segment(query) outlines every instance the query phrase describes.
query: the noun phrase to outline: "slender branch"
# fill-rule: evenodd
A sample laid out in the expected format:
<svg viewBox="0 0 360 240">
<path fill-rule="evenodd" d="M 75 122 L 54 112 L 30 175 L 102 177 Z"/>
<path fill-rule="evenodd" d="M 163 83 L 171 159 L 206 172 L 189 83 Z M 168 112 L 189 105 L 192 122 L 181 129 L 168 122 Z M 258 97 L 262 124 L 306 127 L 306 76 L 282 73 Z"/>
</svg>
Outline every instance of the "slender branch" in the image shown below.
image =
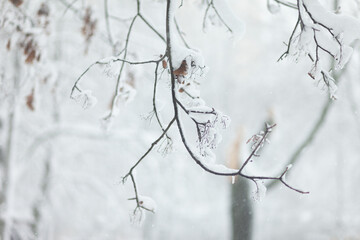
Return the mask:
<svg viewBox="0 0 360 240">
<path fill-rule="evenodd" d="M 298 28 L 300 22 L 301 22 L 300 16 L 299 14 L 298 19 L 294 28 L 288 41 L 287 46 L 287 50 L 279 57 L 278 62 L 288 55 L 290 51 L 291 43 L 292 41 L 297 28 Z"/>
<path fill-rule="evenodd" d="M 263 145 L 267 135 L 271 132 L 271 129 L 276 125 L 267 126 L 265 133 L 263 134 L 263 138 L 258 142 L 250 155 L 242 166 L 238 171 L 230 172 L 225 172 L 215 171 L 211 169 L 202 162 L 193 152 L 187 142 L 185 136 L 181 123 L 179 114 L 178 109 L 178 104 L 187 114 L 191 113 L 177 100 L 176 93 L 176 77 L 174 73 L 174 69 L 172 61 L 172 52 L 171 37 L 170 33 L 171 29 L 171 24 L 175 17 L 171 15 L 171 0 L 167 0 L 166 25 L 167 54 L 168 55 L 169 65 L 171 80 L 171 84 L 172 100 L 175 118 L 182 142 L 185 148 L 191 157 L 200 167 L 206 171 L 215 175 L 224 176 L 234 176 L 239 175 L 253 181 L 257 186 L 256 180 L 277 180 L 281 182 L 286 186 L 291 189 L 300 193 L 305 194 L 310 192 L 304 192 L 300 190 L 294 188 L 290 186 L 286 183 L 284 178 L 285 174 L 288 170 L 288 167 L 280 177 L 269 177 L 253 176 L 249 176 L 243 173 L 242 172 L 245 167 L 254 156 L 256 156 L 256 153 L 259 149 Z"/>
<path fill-rule="evenodd" d="M 113 97 L 111 107 L 112 105 L 111 110 L 107 118 L 113 116 L 114 109 L 116 105 L 116 101 L 120 93 L 120 82 L 123 71 L 125 64 L 125 62 L 122 62 L 118 75 L 116 83 L 115 92 Z M 136 20 L 139 15 L 138 14 L 134 16 L 130 24 L 127 35 L 125 43 L 124 51 L 123 55 L 123 59 L 126 60 L 128 51 L 128 46 L 131 32 L 132 32 L 133 27 Z M 138 0 L 138 4 L 139 6 L 139 2 Z"/>
<path fill-rule="evenodd" d="M 298 9 L 296 4 L 280 0 L 273 0 L 276 2 L 287 7 L 294 9 Z"/>
<path fill-rule="evenodd" d="M 178 33 L 183 42 L 186 48 L 187 47 L 189 49 L 191 49 L 184 37 L 182 32 L 177 22 L 176 18 L 174 18 L 175 25 Z"/>
<path fill-rule="evenodd" d="M 143 21 L 156 35 L 164 42 L 165 42 L 165 38 L 148 22 L 140 12 L 139 15 L 139 16 Z"/>
<path fill-rule="evenodd" d="M 152 101 L 153 107 L 153 111 L 156 119 L 159 125 L 163 132 L 165 131 L 165 130 L 161 122 L 158 112 L 156 104 L 157 87 L 158 81 L 158 70 L 160 62 L 165 61 L 164 59 L 166 56 L 166 54 L 164 54 L 164 56 L 159 59 L 159 60 L 156 64 L 154 75 L 154 79 L 153 94 Z M 170 137 L 166 133 L 166 138 L 170 141 L 172 141 Z"/>
<path fill-rule="evenodd" d="M 129 61 L 125 59 L 119 58 L 113 58 L 113 59 L 106 61 L 102 61 L 100 60 L 95 62 L 88 66 L 82 74 L 78 77 L 73 86 L 71 92 L 70 97 L 73 98 L 73 96 L 75 89 L 79 91 L 80 92 L 82 92 L 79 86 L 78 85 L 80 81 L 83 77 L 93 66 L 98 65 L 105 65 L 110 63 L 111 62 L 121 62 L 124 64 L 126 63 L 132 65 L 141 65 L 154 63 L 157 64 L 161 61 L 162 57 L 158 60 L 152 60 L 133 62 L 135 61 Z"/>
<path fill-rule="evenodd" d="M 210 0 L 210 1 L 208 0 L 208 4 L 206 9 L 205 12 L 203 20 L 203 29 L 205 29 L 205 22 L 210 8 L 212 8 L 219 19 L 223 25 L 227 28 L 230 33 L 234 32 L 232 30 L 224 20 L 220 14 L 215 6 L 214 1 L 215 0 Z"/>
<path fill-rule="evenodd" d="M 130 169 L 128 173 L 123 177 L 123 183 L 125 183 L 125 182 L 130 175 L 133 185 L 135 197 L 134 198 L 136 201 L 137 206 L 134 211 L 134 215 L 137 209 L 138 208 L 142 208 L 146 210 L 151 211 L 151 210 L 141 205 L 140 201 L 139 200 L 138 190 L 137 189 L 135 179 L 133 173 L 134 170 L 143 160 L 151 151 L 154 147 L 156 145 L 157 145 L 160 140 L 165 136 L 167 132 L 175 121 L 175 118 L 173 118 L 168 125 L 164 130 L 160 136 L 153 142 L 149 148 L 139 159 Z"/>
<path fill-rule="evenodd" d="M 64 15 L 66 14 L 68 10 L 70 10 L 75 13 L 75 14 L 81 18 L 80 14 L 78 9 L 74 8 L 73 5 L 79 0 L 74 0 L 73 2 L 69 3 L 67 1 L 63 0 L 59 0 L 59 2 L 63 4 L 66 7 L 63 14 Z"/>
<path fill-rule="evenodd" d="M 130 169 L 128 175 L 127 173 L 123 179 L 126 180 L 127 176 L 130 175 L 137 166 L 151 151 L 156 144 L 164 137 L 166 133 L 170 128 L 174 122 L 175 120 L 175 118 L 173 118 L 168 125 L 164 130 L 160 136 L 152 143 L 150 147 L 140 158 Z"/>
<path fill-rule="evenodd" d="M 244 163 L 239 170 L 239 174 L 241 174 L 243 170 L 246 166 L 256 154 L 257 152 L 264 144 L 267 137 L 275 126 L 276 126 L 276 124 L 269 126 L 266 123 L 266 128 L 264 133 L 261 138 L 255 146 L 248 158 L 246 159 Z M 248 143 L 250 141 L 249 139 Z"/>
<path fill-rule="evenodd" d="M 290 158 L 287 163 L 287 165 L 291 165 L 293 164 L 300 159 L 301 154 L 305 148 L 311 144 L 325 122 L 326 118 L 333 103 L 333 100 L 329 99 L 328 99 L 326 103 L 324 105 L 318 119 L 315 123 L 312 129 L 309 133 L 309 134 L 299 146 L 295 151 Z M 274 180 L 269 182 L 266 186 L 269 190 L 270 189 L 277 185 L 277 181 Z"/>
<path fill-rule="evenodd" d="M 113 54 L 115 54 L 115 45 L 113 40 L 111 31 L 110 26 L 109 19 L 108 4 L 108 0 L 104 0 L 104 9 L 105 19 L 106 27 L 109 43 L 112 46 Z"/>
<path fill-rule="evenodd" d="M 296 163 L 300 158 L 302 153 L 306 147 L 308 147 L 313 141 L 316 136 L 319 132 L 321 128 L 325 123 L 330 111 L 331 107 L 333 104 L 333 100 L 328 98 L 326 102 L 323 106 L 321 110 L 318 118 L 315 122 L 309 133 L 302 143 L 298 146 L 291 156 L 287 162 L 287 165 L 292 165 Z M 341 77 L 345 75 L 349 68 L 345 68 L 345 69 L 336 74 L 335 78 L 337 83 L 341 82 Z M 277 185 L 278 181 L 271 181 L 267 184 L 267 188 L 270 189 Z"/>
</svg>

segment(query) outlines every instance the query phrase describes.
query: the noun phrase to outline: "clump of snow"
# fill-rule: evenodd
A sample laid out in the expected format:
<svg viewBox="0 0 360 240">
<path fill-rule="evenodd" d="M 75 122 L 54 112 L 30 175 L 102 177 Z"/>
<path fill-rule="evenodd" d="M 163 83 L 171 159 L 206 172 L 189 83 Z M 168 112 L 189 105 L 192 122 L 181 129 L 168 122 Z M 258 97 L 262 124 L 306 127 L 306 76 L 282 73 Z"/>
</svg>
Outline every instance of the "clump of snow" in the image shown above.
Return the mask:
<svg viewBox="0 0 360 240">
<path fill-rule="evenodd" d="M 135 97 L 137 92 L 135 88 L 126 82 L 122 82 L 121 81 L 119 90 L 118 94 L 120 100 L 121 99 L 125 104 L 129 103 L 133 101 Z"/>
<path fill-rule="evenodd" d="M 256 187 L 255 191 L 252 192 L 252 197 L 255 201 L 259 202 L 265 197 L 267 189 L 265 185 L 264 181 L 260 180 L 256 180 L 255 183 Z"/>
<path fill-rule="evenodd" d="M 130 215 L 130 222 L 133 224 L 137 224 L 141 225 L 145 220 L 145 210 L 141 208 L 136 208 Z"/>
<path fill-rule="evenodd" d="M 200 133 L 198 141 L 198 147 L 202 156 L 210 155 L 208 150 L 216 149 L 218 145 L 221 141 L 222 137 L 219 130 L 224 129 L 228 127 L 230 123 L 230 119 L 228 116 L 224 115 L 220 112 L 214 111 L 214 114 L 196 114 L 202 117 L 198 118 L 195 116 L 192 118 L 201 123 L 202 123 L 199 127 L 199 133 Z M 206 116 L 208 120 L 204 121 L 202 118 Z M 193 113 L 191 116 L 195 115 Z"/>
<path fill-rule="evenodd" d="M 97 102 L 97 98 L 92 95 L 92 91 L 90 90 L 82 90 L 81 92 L 77 92 L 79 93 L 73 95 L 73 97 L 75 100 L 76 101 L 82 105 L 83 109 L 87 109 L 95 106 Z"/>
<path fill-rule="evenodd" d="M 212 0 L 213 4 L 216 8 L 217 14 L 214 10 L 215 9 L 210 9 L 209 13 L 214 15 L 208 17 L 210 18 L 208 19 L 218 19 L 219 23 L 222 23 L 230 31 L 231 31 L 232 37 L 234 37 L 238 39 L 241 39 L 244 35 L 246 30 L 245 23 L 238 18 L 233 12 L 227 0 Z M 219 13 L 220 17 L 216 15 Z"/>
<path fill-rule="evenodd" d="M 144 208 L 149 211 L 154 212 L 156 211 L 157 205 L 155 201 L 151 198 L 147 196 L 145 196 L 139 195 L 138 198 L 139 198 L 139 202 L 140 206 Z"/>
<path fill-rule="evenodd" d="M 112 126 L 113 125 L 115 116 L 110 114 L 109 112 L 106 116 L 100 119 L 101 128 L 106 132 L 108 132 Z"/>
<path fill-rule="evenodd" d="M 209 163 L 203 161 L 204 166 L 208 168 L 209 170 L 220 173 L 230 174 L 234 174 L 238 172 L 238 170 L 236 169 L 232 169 L 225 166 L 223 164 Z"/>
<path fill-rule="evenodd" d="M 308 75 L 315 80 L 319 82 L 323 82 L 323 86 L 328 90 L 330 98 L 336 99 L 335 93 L 337 88 L 326 61 L 322 55 L 328 55 L 335 60 L 334 70 L 339 70 L 344 67 L 351 57 L 353 49 L 350 45 L 353 41 L 360 38 L 360 21 L 354 17 L 333 13 L 327 10 L 320 4 L 318 0 L 299 0 L 299 15 L 301 22 L 297 27 L 300 33 L 294 35 L 290 44 L 289 54 L 295 57 L 296 61 L 301 57 L 310 57 L 313 63 Z"/>
<path fill-rule="evenodd" d="M 290 163 L 287 167 L 287 170 L 290 170 L 291 169 L 293 165 L 291 164 Z"/>
<path fill-rule="evenodd" d="M 280 4 L 277 2 L 273 0 L 267 0 L 267 8 L 270 13 L 275 14 L 279 12 L 280 10 Z"/>
</svg>

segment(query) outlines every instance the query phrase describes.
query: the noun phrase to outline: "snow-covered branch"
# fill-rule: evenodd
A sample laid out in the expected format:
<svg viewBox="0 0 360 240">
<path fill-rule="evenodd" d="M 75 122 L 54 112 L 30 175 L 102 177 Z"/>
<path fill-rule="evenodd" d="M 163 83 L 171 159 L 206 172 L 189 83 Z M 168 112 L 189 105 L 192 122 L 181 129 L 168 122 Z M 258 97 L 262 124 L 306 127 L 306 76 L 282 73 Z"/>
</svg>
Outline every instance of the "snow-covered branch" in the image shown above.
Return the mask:
<svg viewBox="0 0 360 240">
<path fill-rule="evenodd" d="M 312 79 L 319 81 L 328 91 L 331 99 L 336 99 L 336 93 L 337 88 L 332 72 L 342 69 L 347 63 L 352 55 L 353 49 L 349 44 L 360 37 L 360 21 L 350 16 L 332 13 L 328 11 L 316 0 L 297 0 L 298 18 L 287 45 L 287 50 L 282 55 L 279 60 L 287 56 L 293 56 L 296 60 L 307 55 L 313 64 L 308 74 Z M 327 55 L 335 61 L 334 67 L 328 65 L 324 55 Z"/>
</svg>

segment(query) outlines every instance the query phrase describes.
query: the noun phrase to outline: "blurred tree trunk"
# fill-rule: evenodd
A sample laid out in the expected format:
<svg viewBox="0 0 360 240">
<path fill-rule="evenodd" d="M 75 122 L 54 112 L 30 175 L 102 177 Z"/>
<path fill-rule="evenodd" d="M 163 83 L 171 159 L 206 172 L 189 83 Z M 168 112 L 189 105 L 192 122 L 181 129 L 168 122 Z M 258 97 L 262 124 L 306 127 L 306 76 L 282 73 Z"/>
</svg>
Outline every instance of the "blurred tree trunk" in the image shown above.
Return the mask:
<svg viewBox="0 0 360 240">
<path fill-rule="evenodd" d="M 0 197 L 0 206 L 2 206 L 4 201 L 4 183 L 5 175 L 4 177 L 5 169 L 5 161 L 4 148 L 1 144 L 0 146 L 0 171 L 1 177 L 0 182 L 1 186 Z M 0 236 L 2 236 L 3 231 L 4 227 L 4 223 L 2 219 L 0 219 Z M 0 117 L 0 133 L 2 133 L 3 133 L 3 121 Z M 3 137 L 2 134 L 1 134 L 1 138 Z"/>
<path fill-rule="evenodd" d="M 9 204 L 11 203 L 10 195 L 11 191 L 11 172 L 12 162 L 14 150 L 14 143 L 16 114 L 20 81 L 20 77 L 21 67 L 19 62 L 20 60 L 19 52 L 15 52 L 14 60 L 14 64 L 13 89 L 12 94 L 9 100 L 7 119 L 5 126 L 5 131 L 1 131 L 6 134 L 0 137 L 4 137 L 6 139 L 4 145 L 4 150 L 0 150 L 0 160 L 2 171 L 1 187 L 0 200 L 0 206 L 2 207 L 3 211 L 7 212 L 9 208 Z M 11 235 L 11 220 L 7 214 L 4 215 L 6 216 L 0 219 L 0 235 L 2 240 L 6 240 L 10 239 Z"/>
<path fill-rule="evenodd" d="M 232 224 L 232 228 L 233 240 L 250 240 L 252 236 L 252 228 L 253 220 L 252 205 L 250 197 L 249 187 L 249 183 L 247 179 L 241 177 L 232 185 L 231 192 L 231 202 Z"/>
<path fill-rule="evenodd" d="M 231 187 L 231 203 L 232 225 L 232 240 L 250 240 L 252 235 L 252 224 L 253 222 L 252 205 L 250 197 L 249 183 L 247 179 L 240 177 L 235 177 L 237 178 L 232 180 L 233 183 Z M 231 148 L 229 155 L 229 164 L 231 168 L 238 169 L 240 166 L 240 151 L 241 145 L 243 141 L 243 129 L 239 129 L 237 136 Z"/>
</svg>

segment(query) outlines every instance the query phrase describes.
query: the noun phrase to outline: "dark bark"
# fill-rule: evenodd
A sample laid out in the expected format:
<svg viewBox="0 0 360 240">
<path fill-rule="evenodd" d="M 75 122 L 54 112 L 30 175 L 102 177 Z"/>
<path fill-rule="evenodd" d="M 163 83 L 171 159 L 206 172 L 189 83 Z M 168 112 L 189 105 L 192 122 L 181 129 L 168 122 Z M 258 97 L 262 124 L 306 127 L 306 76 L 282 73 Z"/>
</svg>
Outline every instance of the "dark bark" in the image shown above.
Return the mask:
<svg viewBox="0 0 360 240">
<path fill-rule="evenodd" d="M 239 177 L 238 177 L 236 182 L 232 185 L 231 190 L 231 200 L 232 228 L 233 240 L 250 240 L 252 237 L 253 211 L 252 213 L 252 201 L 250 195 L 249 184 L 249 180 Z"/>
</svg>

